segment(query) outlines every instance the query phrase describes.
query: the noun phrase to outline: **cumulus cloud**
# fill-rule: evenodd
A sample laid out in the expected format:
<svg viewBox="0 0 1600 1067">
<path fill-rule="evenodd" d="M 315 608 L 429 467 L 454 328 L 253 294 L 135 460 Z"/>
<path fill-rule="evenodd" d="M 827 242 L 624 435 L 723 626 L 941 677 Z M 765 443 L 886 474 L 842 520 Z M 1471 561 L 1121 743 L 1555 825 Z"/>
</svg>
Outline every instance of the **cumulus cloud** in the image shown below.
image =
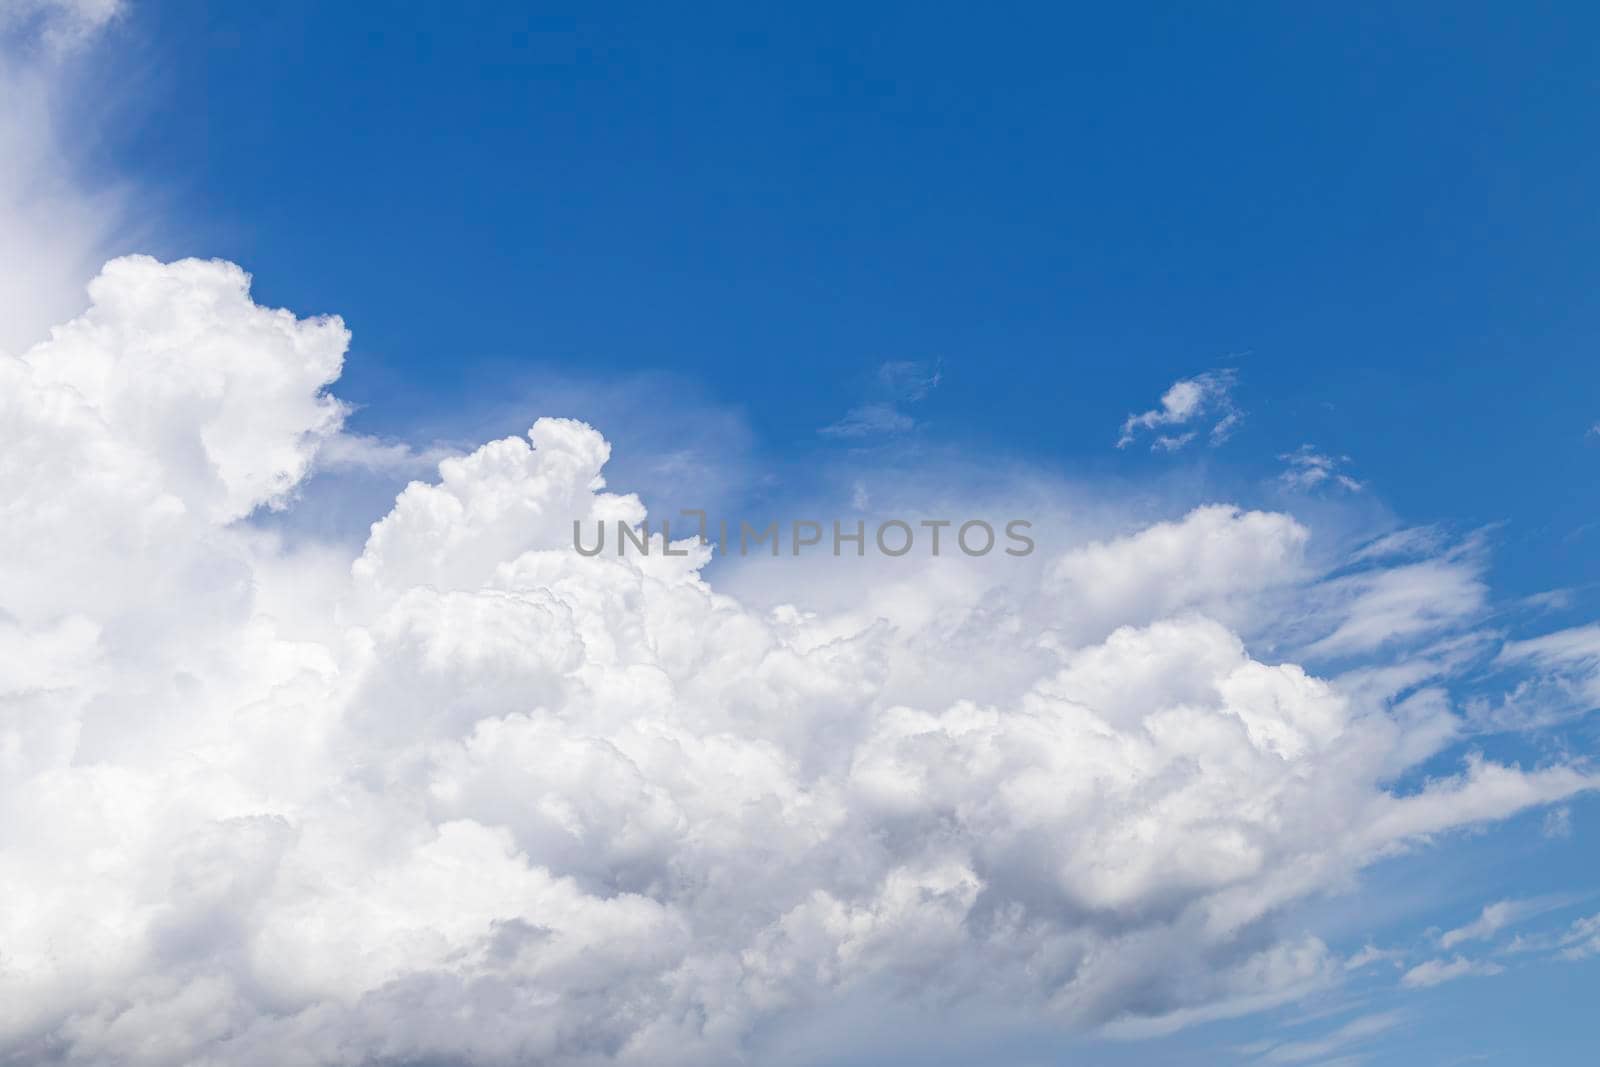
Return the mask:
<svg viewBox="0 0 1600 1067">
<path fill-rule="evenodd" d="M 1195 423 L 1212 422 L 1207 436 L 1213 446 L 1229 439 L 1244 416 L 1233 403 L 1232 392 L 1238 375 L 1233 369 L 1221 369 L 1174 382 L 1161 397 L 1159 407 L 1140 414 L 1130 414 L 1122 425 L 1117 447 L 1126 448 L 1142 432 L 1153 434 L 1151 451 L 1178 451 L 1199 436 L 1200 429 L 1180 429 Z"/>
<path fill-rule="evenodd" d="M 1288 515 L 1243 510 L 1230 505 L 1209 505 L 1197 508 L 1178 521 L 1156 522 L 1132 534 L 1071 548 L 1054 563 L 1046 579 L 1064 602 L 1073 604 L 1073 615 L 1062 624 L 1101 636 L 1120 624 L 1148 621 L 1192 611 L 1237 624 L 1258 604 L 1263 594 L 1305 578 L 1310 571 L 1303 555 L 1310 531 Z"/>
<path fill-rule="evenodd" d="M 1341 980 L 1343 961 L 1312 935 L 1278 926 L 1282 912 L 1401 847 L 1592 789 L 1596 780 L 1571 765 L 1527 770 L 1480 761 L 1403 795 L 1388 790 L 1398 752 L 1422 760 L 1447 737 L 1422 718 L 1359 702 L 1295 664 L 1258 659 L 1237 632 L 1254 598 L 1301 580 L 1305 528 L 1288 517 L 1221 506 L 1063 551 L 1026 595 L 971 597 L 896 625 L 790 609 L 756 613 L 702 578 L 709 550 L 684 541 L 685 556 L 580 557 L 569 548 L 572 520 L 643 520 L 640 501 L 605 489 L 609 444 L 585 423 L 554 419 L 439 463 L 437 478 L 405 488 L 354 559 L 269 537 L 245 520 L 259 509 L 289 506 L 322 449 L 339 446 L 344 407 L 328 393 L 348 341 L 342 323 L 255 306 L 243 271 L 222 262 L 115 260 L 92 284 L 88 311 L 21 356 L 2 359 L 0 614 L 0 1047 L 16 1062 L 468 1063 L 727 1062 L 747 1053 L 767 1019 L 798 1016 L 860 993 L 953 1005 L 1020 1007 L 1061 1026 L 1144 1033 L 1253 1009 Z M 948 664 L 968 657 L 1012 672 L 1010 684 L 985 690 Z"/>
</svg>

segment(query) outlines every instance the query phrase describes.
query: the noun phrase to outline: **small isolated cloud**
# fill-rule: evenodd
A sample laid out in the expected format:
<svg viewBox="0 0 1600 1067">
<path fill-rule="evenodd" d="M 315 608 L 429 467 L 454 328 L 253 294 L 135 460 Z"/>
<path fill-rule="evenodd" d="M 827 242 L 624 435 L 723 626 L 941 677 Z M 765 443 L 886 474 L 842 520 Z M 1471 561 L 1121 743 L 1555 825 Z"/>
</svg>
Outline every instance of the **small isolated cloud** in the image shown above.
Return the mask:
<svg viewBox="0 0 1600 1067">
<path fill-rule="evenodd" d="M 890 435 L 909 431 L 916 426 L 915 420 L 888 403 L 873 403 L 858 406 L 852 409 L 840 420 L 822 428 L 817 432 L 826 437 L 853 439 L 881 435 Z"/>
<path fill-rule="evenodd" d="M 1572 819 L 1570 807 L 1561 807 L 1548 813 L 1543 823 L 1542 832 L 1543 836 L 1549 839 L 1563 839 L 1570 838 L 1572 834 Z"/>
<path fill-rule="evenodd" d="M 1505 970 L 1501 965 L 1487 961 L 1473 961 L 1460 956 L 1447 960 L 1431 960 L 1418 965 L 1405 973 L 1401 980 L 1403 986 L 1414 989 L 1427 988 L 1465 977 L 1484 977 L 1498 975 Z"/>
<path fill-rule="evenodd" d="M 1561 958 L 1571 961 L 1581 960 L 1600 955 L 1600 913 L 1575 921 L 1561 939 Z"/>
<path fill-rule="evenodd" d="M 1355 971 L 1379 963 L 1392 963 L 1397 965 L 1404 955 L 1401 951 L 1392 949 L 1385 950 L 1369 944 L 1365 946 L 1346 960 L 1344 966 L 1347 971 Z"/>
<path fill-rule="evenodd" d="M 1574 589 L 1569 588 L 1557 588 L 1526 596 L 1517 602 L 1520 607 L 1533 612 L 1558 611 L 1566 610 L 1572 607 L 1575 601 Z"/>
<path fill-rule="evenodd" d="M 1350 456 L 1330 456 L 1317 452 L 1311 444 L 1305 444 L 1294 452 L 1282 454 L 1278 457 L 1287 463 L 1287 468 L 1279 476 L 1280 482 L 1287 488 L 1294 491 L 1309 491 L 1325 484 L 1336 486 L 1348 492 L 1359 492 L 1365 487 L 1362 483 L 1339 471 L 1340 467 L 1350 462 Z"/>
<path fill-rule="evenodd" d="M 818 430 L 821 436 L 839 439 L 856 439 L 896 435 L 916 429 L 917 421 L 903 409 L 903 405 L 914 404 L 924 399 L 942 383 L 942 365 L 915 361 L 892 361 L 881 364 L 877 374 L 878 390 L 888 398 L 860 404 L 850 409 L 841 419 Z"/>
<path fill-rule="evenodd" d="M 1550 954 L 1553 959 L 1575 962 L 1600 955 L 1600 913 L 1574 920 L 1566 929 L 1555 932 L 1518 936 L 1503 950 L 1509 954 L 1524 954 L 1531 953 Z"/>
<path fill-rule="evenodd" d="M 1450 949 L 1467 941 L 1487 940 L 1506 927 L 1547 910 L 1556 905 L 1549 901 L 1533 900 L 1516 901 L 1504 900 L 1485 906 L 1477 920 L 1445 933 L 1439 938 L 1440 947 Z"/>
<path fill-rule="evenodd" d="M 899 399 L 911 402 L 922 400 L 942 383 L 942 362 L 931 365 L 921 361 L 889 361 L 879 367 L 879 382 L 893 395 Z"/>
<path fill-rule="evenodd" d="M 1231 369 L 1220 369 L 1175 382 L 1162 395 L 1159 407 L 1140 414 L 1130 414 L 1122 425 L 1117 447 L 1125 448 L 1143 432 L 1155 433 L 1151 446 L 1152 451 L 1170 452 L 1180 450 L 1200 435 L 1201 428 L 1197 425 L 1215 419 L 1207 433 L 1211 445 L 1219 445 L 1229 438 L 1244 416 L 1234 405 L 1230 396 L 1238 375 Z M 1178 432 L 1166 432 L 1189 426 L 1196 427 Z"/>
</svg>

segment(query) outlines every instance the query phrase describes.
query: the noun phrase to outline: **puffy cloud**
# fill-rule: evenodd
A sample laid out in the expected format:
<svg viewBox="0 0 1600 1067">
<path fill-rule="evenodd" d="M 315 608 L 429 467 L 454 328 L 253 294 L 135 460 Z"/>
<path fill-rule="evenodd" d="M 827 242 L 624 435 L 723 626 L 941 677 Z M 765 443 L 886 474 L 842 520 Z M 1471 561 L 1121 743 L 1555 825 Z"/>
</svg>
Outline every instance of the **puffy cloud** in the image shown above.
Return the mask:
<svg viewBox="0 0 1600 1067">
<path fill-rule="evenodd" d="M 1254 511 L 1248 513 L 1230 505 L 1208 505 L 1193 510 L 1179 522 L 1158 522 L 1130 535 L 1070 549 L 1056 561 L 1047 579 L 1073 611 L 1068 621 L 1076 627 L 1090 626 L 1102 633 L 1119 624 L 1146 622 L 1192 610 L 1227 621 L 1237 620 L 1265 592 L 1288 585 L 1308 575 L 1303 553 L 1310 531 L 1287 515 Z"/>
<path fill-rule="evenodd" d="M 1308 530 L 1289 516 L 1218 506 L 1061 550 L 1025 589 L 970 568 L 893 615 L 752 609 L 707 582 L 708 548 L 586 558 L 571 550 L 572 521 L 644 519 L 638 499 L 605 491 L 606 439 L 586 424 L 557 418 L 439 463 L 437 477 L 405 488 L 353 559 L 318 544 L 288 544 L 247 520 L 255 509 L 286 506 L 339 430 L 343 409 L 326 391 L 344 356 L 343 325 L 253 305 L 245 273 L 225 263 L 112 262 L 91 289 L 91 309 L 21 356 L 0 358 L 0 500 L 0 899 L 0 1050 L 13 1061 L 231 1064 L 733 1062 L 757 1046 L 765 1025 L 867 994 L 975 1011 L 990 1007 L 1133 1035 L 1256 1009 L 1342 980 L 1344 960 L 1284 913 L 1400 848 L 1595 788 L 1595 778 L 1571 764 L 1528 770 L 1482 761 L 1400 793 L 1388 784 L 1449 741 L 1449 708 L 1362 698 L 1294 663 L 1266 660 L 1246 636 L 1275 618 L 1277 598 L 1318 584 L 1302 558 Z"/>
<path fill-rule="evenodd" d="M 1140 432 L 1153 432 L 1152 451 L 1176 451 L 1184 447 L 1198 435 L 1198 430 L 1162 432 L 1165 428 L 1177 428 L 1202 420 L 1216 419 L 1208 433 L 1211 445 L 1221 444 L 1230 437 L 1244 416 L 1234 404 L 1231 395 L 1238 376 L 1233 369 L 1205 372 L 1192 378 L 1178 380 L 1161 396 L 1160 407 L 1138 414 L 1130 414 L 1121 427 L 1117 448 L 1124 448 L 1133 442 Z"/>
</svg>

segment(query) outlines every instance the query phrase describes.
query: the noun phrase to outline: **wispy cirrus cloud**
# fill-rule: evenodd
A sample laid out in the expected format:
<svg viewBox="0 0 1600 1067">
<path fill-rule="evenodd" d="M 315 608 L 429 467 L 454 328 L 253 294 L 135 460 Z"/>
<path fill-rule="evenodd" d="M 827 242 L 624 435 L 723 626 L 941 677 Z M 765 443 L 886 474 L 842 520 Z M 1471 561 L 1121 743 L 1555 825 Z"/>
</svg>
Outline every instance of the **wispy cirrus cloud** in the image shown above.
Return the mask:
<svg viewBox="0 0 1600 1067">
<path fill-rule="evenodd" d="M 818 432 L 825 437 L 852 439 L 903 433 L 915 428 L 916 420 L 899 409 L 894 403 L 879 402 L 861 405 L 851 409 L 839 420 L 821 428 Z"/>
<path fill-rule="evenodd" d="M 1278 457 L 1286 463 L 1286 468 L 1279 476 L 1280 483 L 1288 489 L 1296 491 L 1309 491 L 1324 485 L 1330 485 L 1349 492 L 1361 492 L 1365 485 L 1338 469 L 1350 462 L 1350 456 L 1331 456 L 1319 452 L 1309 443 L 1294 451 Z"/>
<path fill-rule="evenodd" d="M 874 388 L 883 398 L 854 406 L 840 419 L 819 429 L 819 435 L 833 439 L 853 440 L 900 435 L 915 429 L 919 422 L 905 409 L 923 400 L 943 382 L 942 363 L 931 364 L 917 361 L 890 361 L 879 365 Z"/>
<path fill-rule="evenodd" d="M 1505 967 L 1492 961 L 1472 960 L 1459 955 L 1449 959 L 1430 960 L 1413 967 L 1402 976 L 1401 984 L 1407 988 L 1418 989 L 1429 988 L 1449 982 L 1470 977 L 1490 977 L 1504 973 Z"/>
<path fill-rule="evenodd" d="M 1267 1043 L 1244 1051 L 1254 1056 L 1257 1062 L 1264 1064 L 1279 1064 L 1328 1063 L 1327 1058 L 1357 1046 L 1396 1028 L 1406 1022 L 1406 1015 L 1398 1010 L 1359 1016 L 1320 1036 L 1276 1043 Z"/>
<path fill-rule="evenodd" d="M 1443 933 L 1438 940 L 1440 947 L 1447 950 L 1468 942 L 1490 940 L 1502 930 L 1570 904 L 1577 898 L 1569 896 L 1546 896 L 1537 898 L 1497 901 L 1485 906 L 1478 917 L 1471 922 Z"/>
</svg>

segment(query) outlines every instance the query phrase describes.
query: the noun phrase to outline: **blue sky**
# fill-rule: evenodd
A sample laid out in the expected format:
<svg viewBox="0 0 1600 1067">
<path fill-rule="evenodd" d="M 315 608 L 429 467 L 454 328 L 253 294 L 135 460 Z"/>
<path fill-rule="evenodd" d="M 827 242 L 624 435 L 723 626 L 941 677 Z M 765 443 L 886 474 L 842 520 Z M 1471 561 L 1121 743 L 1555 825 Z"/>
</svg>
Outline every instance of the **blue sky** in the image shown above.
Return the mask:
<svg viewBox="0 0 1600 1067">
<path fill-rule="evenodd" d="M 951 5 L 629 6 L 580 13 L 527 5 L 171 4 L 131 5 L 55 105 L 74 181 L 131 205 L 104 250 L 225 259 L 249 270 L 259 305 L 341 316 L 353 335 L 335 390 L 352 412 L 290 504 L 263 495 L 246 527 L 282 535 L 292 550 L 257 567 L 253 586 L 292 630 L 298 592 L 325 580 L 322 557 L 345 549 L 386 566 L 366 532 L 408 478 L 549 415 L 588 419 L 616 446 L 608 483 L 660 511 L 708 505 L 732 516 L 1031 506 L 1051 552 L 1138 542 L 1138 530 L 1219 501 L 1293 515 L 1311 531 L 1306 569 L 1257 587 L 1252 556 L 1206 557 L 1236 585 L 1167 606 L 1214 613 L 1262 663 L 1298 662 L 1354 694 L 1380 691 L 1377 674 L 1435 664 L 1380 700 L 1399 720 L 1447 705 L 1462 729 L 1379 783 L 1399 798 L 1423 800 L 1480 757 L 1529 769 L 1593 768 L 1600 639 L 1585 629 L 1600 613 L 1600 212 L 1600 11 L 1580 4 L 1018 6 L 998 12 Z M 857 999 L 754 1023 L 750 1046 L 776 1063 L 1234 1064 L 1591 1064 L 1600 1041 L 1579 1006 L 1600 990 L 1600 938 L 1582 949 L 1600 894 L 1594 793 L 1571 794 L 1400 838 L 1274 911 L 1273 945 L 1315 935 L 1343 976 L 1272 1004 L 1230 987 L 1211 997 L 1155 972 L 1128 979 L 1110 1026 L 1073 1030 L 1001 1004 L 926 1018 L 868 982 Z M 753 605 L 794 601 L 829 616 L 823 644 L 878 607 L 892 615 L 913 597 L 886 579 L 715 562 L 705 572 Z M 399 447 L 409 458 L 375 474 L 327 458 L 342 440 Z M 1081 625 L 1085 646 L 1160 615 L 1120 605 Z M 364 620 L 368 591 L 303 613 L 317 642 L 321 617 Z M 739 644 L 703 618 L 690 633 Z M 1161 1025 L 1122 1033 L 1146 1006 Z M 954 643 L 933 659 L 958 660 L 979 645 Z"/>
<path fill-rule="evenodd" d="M 492 3 L 455 17 L 429 5 L 362 6 L 285 3 L 263 8 L 172 3 L 138 10 L 136 81 L 149 98 L 105 149 L 103 165 L 158 188 L 184 224 L 168 243 L 249 264 L 264 301 L 343 314 L 356 334 L 342 393 L 371 408 L 356 424 L 375 432 L 411 434 L 448 408 L 478 408 L 506 374 L 549 368 L 602 383 L 642 372 L 678 376 L 710 405 L 738 410 L 771 464 L 829 447 L 814 432 L 875 395 L 875 369 L 887 360 L 942 362 L 945 383 L 915 411 L 928 437 L 1078 470 L 1136 476 L 1171 459 L 1107 450 L 1122 413 L 1145 410 L 1170 382 L 1217 366 L 1237 366 L 1244 421 L 1224 460 L 1233 472 L 1273 475 L 1280 455 L 1304 444 L 1351 457 L 1351 470 L 1413 521 L 1504 524 L 1493 567 L 1509 588 L 1528 593 L 1600 580 L 1591 526 L 1600 500 L 1592 345 L 1600 326 L 1592 190 L 1599 181 L 1596 14 L 1582 5 L 1423 4 L 1329 9 L 1022 6 L 997 19 L 937 4 L 812 7 L 785 15 L 721 5 L 685 14 L 637 4 L 602 16 Z"/>
<path fill-rule="evenodd" d="M 457 19 L 420 4 L 386 14 L 311 4 L 220 11 L 175 3 L 135 14 L 147 103 L 113 153 L 115 173 L 146 180 L 174 205 L 170 255 L 204 252 L 249 265 L 263 302 L 342 314 L 356 335 L 341 388 L 367 433 L 464 441 L 518 429 L 535 413 L 578 414 L 654 454 L 686 440 L 739 473 L 712 503 L 775 511 L 784 499 L 825 493 L 816 471 L 922 464 L 930 451 L 999 457 L 1066 475 L 1143 482 L 1174 472 L 1193 499 L 1267 500 L 1285 454 L 1306 445 L 1336 457 L 1397 517 L 1464 530 L 1495 527 L 1488 571 L 1502 598 L 1571 589 L 1571 622 L 1591 617 L 1600 569 L 1600 449 L 1592 344 L 1600 329 L 1592 190 L 1599 181 L 1596 15 L 1572 4 L 1532 16 L 1494 4 L 1312 12 L 1256 4 L 1222 15 L 1154 7 L 1124 12 L 1027 8 L 1002 21 L 922 5 L 756 17 L 731 6 L 687 18 L 639 6 L 604 18 L 491 4 Z M 1225 447 L 1173 455 L 1110 448 L 1124 413 L 1146 411 L 1171 381 L 1232 367 L 1243 420 Z M 817 434 L 860 406 L 899 401 L 880 368 L 903 360 L 942 381 L 905 409 L 917 430 L 850 440 Z M 624 454 L 613 469 L 651 501 L 652 470 Z M 713 489 L 673 483 L 668 506 L 706 506 Z"/>
</svg>

